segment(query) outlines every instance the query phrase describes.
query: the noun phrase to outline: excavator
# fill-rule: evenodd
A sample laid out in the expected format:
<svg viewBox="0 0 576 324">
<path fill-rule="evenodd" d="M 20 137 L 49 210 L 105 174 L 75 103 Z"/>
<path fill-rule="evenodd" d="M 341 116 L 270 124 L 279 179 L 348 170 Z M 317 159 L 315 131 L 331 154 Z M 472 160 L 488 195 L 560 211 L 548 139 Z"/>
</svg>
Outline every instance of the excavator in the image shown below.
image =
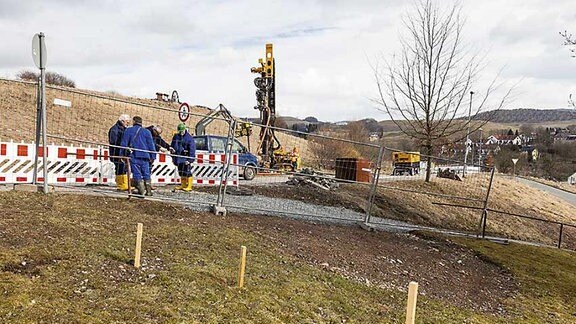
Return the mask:
<svg viewBox="0 0 576 324">
<path fill-rule="evenodd" d="M 258 60 L 259 66 L 251 68 L 251 72 L 260 75 L 254 79 L 254 85 L 257 87 L 256 94 L 257 105 L 253 108 L 260 111 L 260 123 L 259 144 L 257 152 L 261 159 L 260 163 L 262 168 L 269 169 L 276 169 L 292 171 L 299 169 L 300 165 L 300 158 L 297 147 L 290 151 L 285 151 L 274 132 L 274 128 L 276 120 L 275 91 L 275 60 L 273 54 L 273 44 L 266 44 L 265 57 Z"/>
</svg>

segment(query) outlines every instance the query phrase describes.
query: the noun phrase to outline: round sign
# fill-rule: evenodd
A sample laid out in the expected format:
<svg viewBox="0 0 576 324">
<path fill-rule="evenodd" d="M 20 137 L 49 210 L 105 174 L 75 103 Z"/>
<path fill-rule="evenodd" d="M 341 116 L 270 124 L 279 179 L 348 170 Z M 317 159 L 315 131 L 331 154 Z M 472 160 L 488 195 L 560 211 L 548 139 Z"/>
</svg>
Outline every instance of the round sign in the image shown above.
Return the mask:
<svg viewBox="0 0 576 324">
<path fill-rule="evenodd" d="M 38 68 L 43 69 L 46 67 L 47 55 L 46 47 L 44 39 L 44 33 L 40 33 L 34 35 L 32 42 L 32 52 L 33 60 L 35 64 Z"/>
<path fill-rule="evenodd" d="M 190 112 L 190 108 L 188 104 L 186 103 L 182 103 L 179 108 L 178 118 L 183 122 L 185 122 L 188 120 Z"/>
</svg>

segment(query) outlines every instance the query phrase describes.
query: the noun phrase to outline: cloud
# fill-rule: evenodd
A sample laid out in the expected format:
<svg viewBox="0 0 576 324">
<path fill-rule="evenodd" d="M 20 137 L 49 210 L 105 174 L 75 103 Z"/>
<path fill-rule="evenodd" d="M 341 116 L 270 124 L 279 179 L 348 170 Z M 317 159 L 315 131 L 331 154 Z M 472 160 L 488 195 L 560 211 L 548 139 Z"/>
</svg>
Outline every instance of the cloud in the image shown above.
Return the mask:
<svg viewBox="0 0 576 324">
<path fill-rule="evenodd" d="M 269 1 L 119 1 L 18 1 L 6 0 L 0 2 L 0 31 L 5 45 L 0 51 L 0 75 L 12 75 L 20 70 L 34 68 L 31 57 L 31 38 L 36 33 L 42 31 L 46 34 L 49 70 L 60 72 L 74 79 L 79 87 L 105 91 L 114 90 L 124 94 L 152 98 L 157 91 L 168 92 L 177 89 L 181 97 L 191 103 L 212 106 L 223 103 L 239 116 L 256 116 L 253 77 L 250 70 L 264 54 L 265 43 L 273 42 L 277 61 L 277 107 L 279 115 L 312 116 L 331 121 L 369 117 L 386 118 L 370 101 L 376 90 L 368 59 L 380 55 L 387 57 L 398 51 L 398 32 L 402 29 L 401 18 L 412 4 L 397 0 L 325 1 L 321 0 Z M 468 17 L 465 38 L 467 43 L 487 54 L 486 83 L 503 66 L 507 66 L 502 80 L 513 83 L 524 77 L 516 104 L 529 108 L 531 104 L 548 107 L 564 106 L 576 62 L 562 44 L 557 31 L 569 29 L 574 18 L 571 1 L 561 0 L 551 3 L 539 0 L 513 0 L 506 2 L 492 0 L 463 3 L 463 14 Z"/>
</svg>

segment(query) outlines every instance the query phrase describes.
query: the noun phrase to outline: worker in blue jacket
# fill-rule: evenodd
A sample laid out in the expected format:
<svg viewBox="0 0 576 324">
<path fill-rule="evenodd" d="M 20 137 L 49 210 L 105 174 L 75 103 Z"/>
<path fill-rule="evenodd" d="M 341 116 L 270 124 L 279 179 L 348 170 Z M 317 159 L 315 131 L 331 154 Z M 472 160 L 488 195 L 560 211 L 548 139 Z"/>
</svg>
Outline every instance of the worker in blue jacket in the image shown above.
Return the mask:
<svg viewBox="0 0 576 324">
<path fill-rule="evenodd" d="M 195 160 L 196 148 L 194 139 L 188 132 L 185 124 L 179 124 L 177 128 L 177 132 L 173 137 L 171 144 L 171 146 L 174 150 L 174 155 L 172 155 L 173 163 L 177 166 L 179 175 L 181 178 L 181 184 L 174 189 L 176 190 L 191 191 L 193 182 L 192 171 L 192 164 Z"/>
<path fill-rule="evenodd" d="M 140 195 L 152 196 L 152 192 L 150 168 L 150 162 L 156 159 L 156 149 L 150 131 L 143 127 L 142 126 L 142 118 L 138 116 L 133 116 L 133 126 L 126 129 L 123 135 L 121 143 L 122 148 L 121 153 L 125 156 L 130 156 L 130 161 L 131 169 L 136 188 Z"/>
<path fill-rule="evenodd" d="M 121 158 L 120 149 L 122 137 L 125 130 L 130 124 L 130 116 L 126 114 L 121 114 L 117 121 L 108 131 L 109 150 L 110 160 L 114 165 L 116 178 L 115 178 L 117 189 L 123 191 L 128 190 L 128 178 L 126 172 L 126 168 L 123 159 Z"/>
</svg>

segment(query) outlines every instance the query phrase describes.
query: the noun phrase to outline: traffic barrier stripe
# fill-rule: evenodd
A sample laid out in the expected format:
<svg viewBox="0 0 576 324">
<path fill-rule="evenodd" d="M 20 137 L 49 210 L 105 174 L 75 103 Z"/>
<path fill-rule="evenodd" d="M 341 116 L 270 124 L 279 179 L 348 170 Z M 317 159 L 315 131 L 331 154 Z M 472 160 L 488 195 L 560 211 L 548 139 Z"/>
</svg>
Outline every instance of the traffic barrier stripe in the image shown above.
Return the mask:
<svg viewBox="0 0 576 324">
<path fill-rule="evenodd" d="M 48 159 L 47 166 L 49 183 L 60 183 L 84 185 L 88 183 L 99 184 L 115 183 L 114 164 L 109 161 L 109 152 L 107 148 L 90 148 L 67 146 L 47 145 L 46 152 Z M 8 159 L 0 171 L 0 183 L 30 183 L 33 178 L 33 172 L 34 154 L 36 149 L 34 144 L 24 143 L 5 142 L 0 144 L 0 154 Z M 222 153 L 198 153 L 192 166 L 193 184 L 200 184 L 219 185 L 226 159 L 226 155 Z M 159 153 L 152 169 L 152 183 L 180 183 L 176 166 L 173 165 L 170 155 Z M 232 154 L 232 162 L 227 179 L 234 185 L 238 185 L 238 154 Z M 43 147 L 40 145 L 38 152 L 40 158 L 43 154 Z M 39 174 L 41 174 L 43 165 L 39 165 Z M 38 177 L 38 182 L 43 182 L 43 177 Z M 42 163 L 41 157 L 38 163 Z"/>
</svg>

